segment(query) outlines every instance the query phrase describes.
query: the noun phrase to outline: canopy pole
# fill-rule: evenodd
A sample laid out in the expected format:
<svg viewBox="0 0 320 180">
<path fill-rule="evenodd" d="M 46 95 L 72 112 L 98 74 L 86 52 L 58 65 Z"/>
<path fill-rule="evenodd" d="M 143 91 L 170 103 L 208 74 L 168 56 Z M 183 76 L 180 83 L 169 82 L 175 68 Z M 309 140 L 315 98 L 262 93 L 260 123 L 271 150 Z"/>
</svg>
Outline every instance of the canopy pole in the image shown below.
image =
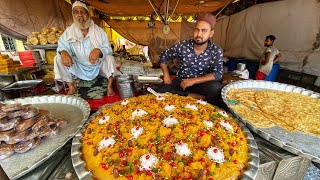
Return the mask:
<svg viewBox="0 0 320 180">
<path fill-rule="evenodd" d="M 168 17 L 171 18 L 172 17 L 176 9 L 178 4 L 179 4 L 179 0 L 177 0 L 177 2 L 170 16 Z"/>
<path fill-rule="evenodd" d="M 165 25 L 165 21 L 158 11 L 155 7 L 155 5 L 153 1 L 152 0 L 148 0 L 148 1 L 152 7 L 157 16 L 159 16 L 161 20 L 161 23 L 162 21 Z"/>
<path fill-rule="evenodd" d="M 217 14 L 214 16 L 218 16 L 230 3 L 234 1 L 232 0 L 230 0 Z"/>
<path fill-rule="evenodd" d="M 165 6 L 164 13 L 165 19 L 164 17 L 165 21 L 165 25 L 168 25 L 168 21 L 169 15 L 168 17 L 169 11 L 168 13 L 169 7 L 169 0 L 165 0 Z"/>
</svg>

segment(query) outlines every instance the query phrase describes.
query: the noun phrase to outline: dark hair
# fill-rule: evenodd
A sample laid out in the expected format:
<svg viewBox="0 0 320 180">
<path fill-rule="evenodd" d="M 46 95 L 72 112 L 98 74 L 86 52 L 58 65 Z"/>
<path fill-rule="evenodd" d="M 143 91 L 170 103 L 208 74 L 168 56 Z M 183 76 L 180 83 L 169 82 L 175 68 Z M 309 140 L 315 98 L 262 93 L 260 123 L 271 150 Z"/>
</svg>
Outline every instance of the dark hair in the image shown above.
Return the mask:
<svg viewBox="0 0 320 180">
<path fill-rule="evenodd" d="M 274 35 L 269 35 L 265 37 L 267 38 L 265 39 L 269 39 L 274 42 L 276 38 Z"/>
</svg>

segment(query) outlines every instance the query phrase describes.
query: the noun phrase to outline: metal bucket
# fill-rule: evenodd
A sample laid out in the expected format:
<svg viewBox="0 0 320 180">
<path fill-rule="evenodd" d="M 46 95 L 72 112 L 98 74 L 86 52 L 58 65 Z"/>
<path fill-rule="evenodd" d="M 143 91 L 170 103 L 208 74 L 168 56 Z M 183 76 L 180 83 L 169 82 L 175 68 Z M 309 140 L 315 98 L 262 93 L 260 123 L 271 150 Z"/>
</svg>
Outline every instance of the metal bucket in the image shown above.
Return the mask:
<svg viewBox="0 0 320 180">
<path fill-rule="evenodd" d="M 116 82 L 119 94 L 120 94 L 121 99 L 130 98 L 128 97 L 133 97 L 134 95 L 133 81 L 133 77 L 129 75 L 121 75 L 116 77 Z"/>
<path fill-rule="evenodd" d="M 242 63 L 238 63 L 237 66 L 237 70 L 242 71 L 246 69 L 246 64 Z"/>
</svg>

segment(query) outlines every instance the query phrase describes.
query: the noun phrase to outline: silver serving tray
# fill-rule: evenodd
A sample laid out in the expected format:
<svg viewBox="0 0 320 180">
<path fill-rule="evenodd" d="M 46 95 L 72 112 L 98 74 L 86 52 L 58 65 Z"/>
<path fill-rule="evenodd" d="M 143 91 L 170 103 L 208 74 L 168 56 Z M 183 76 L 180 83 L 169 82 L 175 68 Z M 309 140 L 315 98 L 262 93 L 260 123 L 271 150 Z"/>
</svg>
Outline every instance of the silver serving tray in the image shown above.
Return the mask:
<svg viewBox="0 0 320 180">
<path fill-rule="evenodd" d="M 67 122 L 67 124 L 62 127 L 58 134 L 44 139 L 43 140 L 40 145 L 29 151 L 25 153 L 19 154 L 18 153 L 10 157 L 3 160 L 0 160 L 0 164 L 7 175 L 11 179 L 16 179 L 20 177 L 29 172 L 35 168 L 40 165 L 61 148 L 69 140 L 76 134 L 87 120 L 90 114 L 90 107 L 88 103 L 81 98 L 76 97 L 72 96 L 60 95 L 53 95 L 49 96 L 38 96 L 23 98 L 16 99 L 7 101 L 4 102 L 10 104 L 17 103 L 28 104 L 32 104 L 36 107 L 49 110 L 54 117 L 60 118 L 64 117 Z"/>
<path fill-rule="evenodd" d="M 245 81 L 237 81 L 227 85 L 222 89 L 222 96 L 223 100 L 227 105 L 232 113 L 237 117 L 251 130 L 263 138 L 272 143 L 292 153 L 306 158 L 316 162 L 320 163 L 320 137 L 315 136 L 302 133 L 298 131 L 296 132 L 289 132 L 277 126 L 269 128 L 259 128 L 243 117 L 234 110 L 232 108 L 231 104 L 229 103 L 226 95 L 230 89 L 244 89 L 267 90 L 278 90 L 282 91 L 299 93 L 308 96 L 320 99 L 320 94 L 300 87 L 295 86 L 282 83 L 266 81 L 247 80 Z"/>
<path fill-rule="evenodd" d="M 87 125 L 99 114 L 100 114 L 103 108 L 109 107 L 113 104 L 110 104 L 103 106 L 95 113 L 90 116 L 87 123 L 83 127 L 75 136 L 72 141 L 71 154 L 72 163 L 75 170 L 79 179 L 82 180 L 92 180 L 93 178 L 92 173 L 87 170 L 86 167 L 86 162 L 81 159 L 82 153 L 80 150 L 80 148 L 82 145 L 81 141 L 82 137 L 82 133 L 86 128 Z M 238 123 L 241 128 L 246 135 L 250 148 L 250 160 L 248 163 L 248 169 L 244 171 L 243 177 L 242 179 L 254 180 L 258 172 L 259 164 L 259 154 L 258 147 L 255 141 L 253 136 L 243 123 L 242 123 L 236 119 Z M 231 114 L 228 115 L 231 116 Z"/>
<path fill-rule="evenodd" d="M 6 91 L 17 90 L 33 88 L 37 86 L 39 84 L 43 82 L 43 80 L 24 80 L 22 81 L 18 81 L 3 88 L 0 90 Z"/>
</svg>

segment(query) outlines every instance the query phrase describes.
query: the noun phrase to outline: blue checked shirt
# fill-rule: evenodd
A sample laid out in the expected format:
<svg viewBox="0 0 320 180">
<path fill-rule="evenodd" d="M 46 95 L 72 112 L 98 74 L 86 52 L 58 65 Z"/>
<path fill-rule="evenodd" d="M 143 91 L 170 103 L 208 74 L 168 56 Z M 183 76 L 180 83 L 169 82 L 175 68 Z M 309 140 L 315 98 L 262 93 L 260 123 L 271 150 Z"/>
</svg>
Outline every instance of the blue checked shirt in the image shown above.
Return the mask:
<svg viewBox="0 0 320 180">
<path fill-rule="evenodd" d="M 194 40 L 190 39 L 191 40 L 185 40 L 180 42 L 176 44 L 172 47 L 165 51 L 160 54 L 160 63 L 164 63 L 166 64 L 168 60 L 172 59 L 176 59 L 176 58 L 180 60 L 180 68 L 178 72 L 178 77 L 180 80 L 183 79 L 198 77 L 211 73 L 214 75 L 216 80 L 221 80 L 223 73 L 223 54 L 222 49 L 210 41 L 208 41 L 208 47 L 200 54 L 196 56 L 194 49 Z"/>
</svg>

